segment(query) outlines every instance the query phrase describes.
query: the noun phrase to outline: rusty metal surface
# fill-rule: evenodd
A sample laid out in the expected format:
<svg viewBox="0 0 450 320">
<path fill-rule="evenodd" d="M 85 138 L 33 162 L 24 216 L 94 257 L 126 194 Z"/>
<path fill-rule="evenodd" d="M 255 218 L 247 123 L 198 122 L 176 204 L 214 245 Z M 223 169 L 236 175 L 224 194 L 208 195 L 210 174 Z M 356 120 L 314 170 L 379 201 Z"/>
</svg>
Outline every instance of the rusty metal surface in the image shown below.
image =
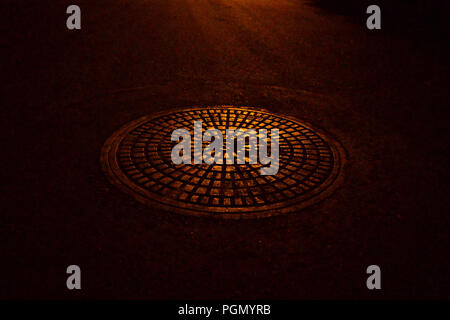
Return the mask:
<svg viewBox="0 0 450 320">
<path fill-rule="evenodd" d="M 224 218 L 247 218 L 266 217 L 282 213 L 295 212 L 324 198 L 334 190 L 341 171 L 343 156 L 338 143 L 319 130 L 313 128 L 308 124 L 289 116 L 277 115 L 261 109 L 229 106 L 218 106 L 214 107 L 194 107 L 145 116 L 124 126 L 112 135 L 105 144 L 102 151 L 101 163 L 110 181 L 124 191 L 134 196 L 137 200 L 150 206 L 157 205 L 168 211 L 196 215 L 206 215 Z M 225 129 L 269 129 L 278 128 L 280 133 L 280 167 L 278 173 L 272 176 L 264 176 L 259 174 L 260 164 L 236 164 L 228 165 L 189 164 L 174 165 L 171 160 L 171 151 L 175 143 L 170 138 L 173 130 L 183 128 L 192 131 L 195 120 L 203 122 L 205 130 L 209 128 L 218 128 L 225 137 Z"/>
</svg>

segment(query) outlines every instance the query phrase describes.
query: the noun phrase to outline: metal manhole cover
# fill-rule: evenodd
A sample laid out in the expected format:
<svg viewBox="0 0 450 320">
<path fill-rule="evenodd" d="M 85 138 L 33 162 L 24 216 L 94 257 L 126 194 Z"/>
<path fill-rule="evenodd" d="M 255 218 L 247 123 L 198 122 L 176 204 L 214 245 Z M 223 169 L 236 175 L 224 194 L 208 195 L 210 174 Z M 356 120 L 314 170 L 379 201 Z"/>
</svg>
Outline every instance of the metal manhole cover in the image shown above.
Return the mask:
<svg viewBox="0 0 450 320">
<path fill-rule="evenodd" d="M 101 164 L 110 182 L 133 196 L 139 201 L 151 207 L 158 206 L 168 211 L 196 215 L 206 215 L 227 218 L 240 218 L 265 217 L 278 214 L 297 211 L 322 199 L 334 190 L 341 172 L 343 154 L 337 142 L 322 132 L 313 128 L 308 124 L 291 117 L 274 114 L 265 110 L 244 107 L 224 106 L 215 107 L 194 107 L 176 110 L 145 116 L 127 124 L 112 135 L 102 147 Z M 179 128 L 185 128 L 192 134 L 195 121 L 203 121 L 203 131 L 209 128 L 219 129 L 225 137 L 225 129 L 279 129 L 279 171 L 274 175 L 260 175 L 261 164 L 174 164 L 171 159 L 171 151 L 176 142 L 171 141 L 172 132 Z"/>
</svg>

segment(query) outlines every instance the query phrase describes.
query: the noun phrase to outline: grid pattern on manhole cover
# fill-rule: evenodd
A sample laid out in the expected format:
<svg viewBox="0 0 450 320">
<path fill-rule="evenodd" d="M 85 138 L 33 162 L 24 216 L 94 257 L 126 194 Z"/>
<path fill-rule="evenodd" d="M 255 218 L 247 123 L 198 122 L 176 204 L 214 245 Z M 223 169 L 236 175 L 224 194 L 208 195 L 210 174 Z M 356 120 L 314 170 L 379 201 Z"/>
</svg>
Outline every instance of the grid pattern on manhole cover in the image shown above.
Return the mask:
<svg viewBox="0 0 450 320">
<path fill-rule="evenodd" d="M 101 160 L 103 168 L 111 182 L 140 201 L 151 206 L 159 206 L 166 210 L 189 214 L 206 215 L 229 218 L 258 217 L 270 216 L 274 214 L 297 211 L 324 198 L 334 189 L 341 170 L 342 158 L 341 148 L 326 135 L 303 122 L 291 117 L 274 114 L 265 110 L 244 107 L 221 106 L 217 107 L 195 107 L 160 113 L 143 117 L 124 126 L 110 137 L 103 147 Z M 260 175 L 261 164 L 218 164 L 172 164 L 171 151 L 176 142 L 171 141 L 172 131 L 181 128 L 188 130 L 194 137 L 194 121 L 203 121 L 203 131 L 214 128 L 220 130 L 225 138 L 227 129 L 256 129 L 279 130 L 279 169 L 277 175 Z"/>
</svg>

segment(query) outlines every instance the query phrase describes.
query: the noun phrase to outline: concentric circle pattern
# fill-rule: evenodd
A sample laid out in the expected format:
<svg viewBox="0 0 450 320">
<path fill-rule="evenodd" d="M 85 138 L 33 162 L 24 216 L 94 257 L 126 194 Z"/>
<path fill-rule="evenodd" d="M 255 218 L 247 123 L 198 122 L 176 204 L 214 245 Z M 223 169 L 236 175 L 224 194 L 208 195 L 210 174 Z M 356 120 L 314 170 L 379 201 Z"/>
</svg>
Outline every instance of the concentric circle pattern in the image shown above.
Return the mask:
<svg viewBox="0 0 450 320">
<path fill-rule="evenodd" d="M 220 106 L 218 107 L 195 107 L 156 114 L 143 117 L 126 125 L 114 134 L 104 145 L 101 159 L 102 165 L 110 181 L 140 201 L 150 206 L 157 206 L 169 211 L 198 215 L 206 215 L 229 218 L 242 218 L 270 216 L 281 213 L 294 212 L 322 199 L 332 191 L 340 174 L 343 156 L 336 142 L 310 126 L 294 118 L 274 114 L 264 110 L 242 107 Z M 261 164 L 184 164 L 176 165 L 171 162 L 171 151 L 176 142 L 171 141 L 172 132 L 176 129 L 185 128 L 194 136 L 194 121 L 203 121 L 203 131 L 214 128 L 221 131 L 225 139 L 226 129 L 256 129 L 279 129 L 279 170 L 277 174 L 264 176 L 260 174 Z"/>
</svg>

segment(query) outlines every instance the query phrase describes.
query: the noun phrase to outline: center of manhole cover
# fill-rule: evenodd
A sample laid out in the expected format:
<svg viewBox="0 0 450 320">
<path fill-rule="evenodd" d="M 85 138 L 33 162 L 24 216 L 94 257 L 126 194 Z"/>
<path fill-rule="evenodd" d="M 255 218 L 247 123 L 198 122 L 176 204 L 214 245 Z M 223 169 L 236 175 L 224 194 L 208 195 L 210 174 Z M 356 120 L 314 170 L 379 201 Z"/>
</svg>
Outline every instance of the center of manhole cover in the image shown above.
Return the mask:
<svg viewBox="0 0 450 320">
<path fill-rule="evenodd" d="M 282 213 L 295 212 L 324 198 L 334 190 L 341 172 L 343 154 L 337 142 L 309 125 L 294 118 L 254 108 L 227 106 L 216 107 L 196 107 L 181 109 L 145 116 L 127 124 L 112 135 L 103 146 L 101 160 L 102 166 L 111 183 L 133 196 L 139 201 L 151 207 L 156 206 L 168 211 L 196 215 L 206 215 L 227 218 L 239 218 L 266 217 Z M 279 171 L 273 175 L 260 175 L 261 164 L 181 164 L 177 165 L 172 162 L 171 153 L 176 142 L 171 141 L 172 131 L 182 128 L 188 130 L 193 137 L 194 121 L 201 121 L 203 132 L 212 128 L 220 130 L 225 138 L 227 129 L 279 129 Z"/>
</svg>

